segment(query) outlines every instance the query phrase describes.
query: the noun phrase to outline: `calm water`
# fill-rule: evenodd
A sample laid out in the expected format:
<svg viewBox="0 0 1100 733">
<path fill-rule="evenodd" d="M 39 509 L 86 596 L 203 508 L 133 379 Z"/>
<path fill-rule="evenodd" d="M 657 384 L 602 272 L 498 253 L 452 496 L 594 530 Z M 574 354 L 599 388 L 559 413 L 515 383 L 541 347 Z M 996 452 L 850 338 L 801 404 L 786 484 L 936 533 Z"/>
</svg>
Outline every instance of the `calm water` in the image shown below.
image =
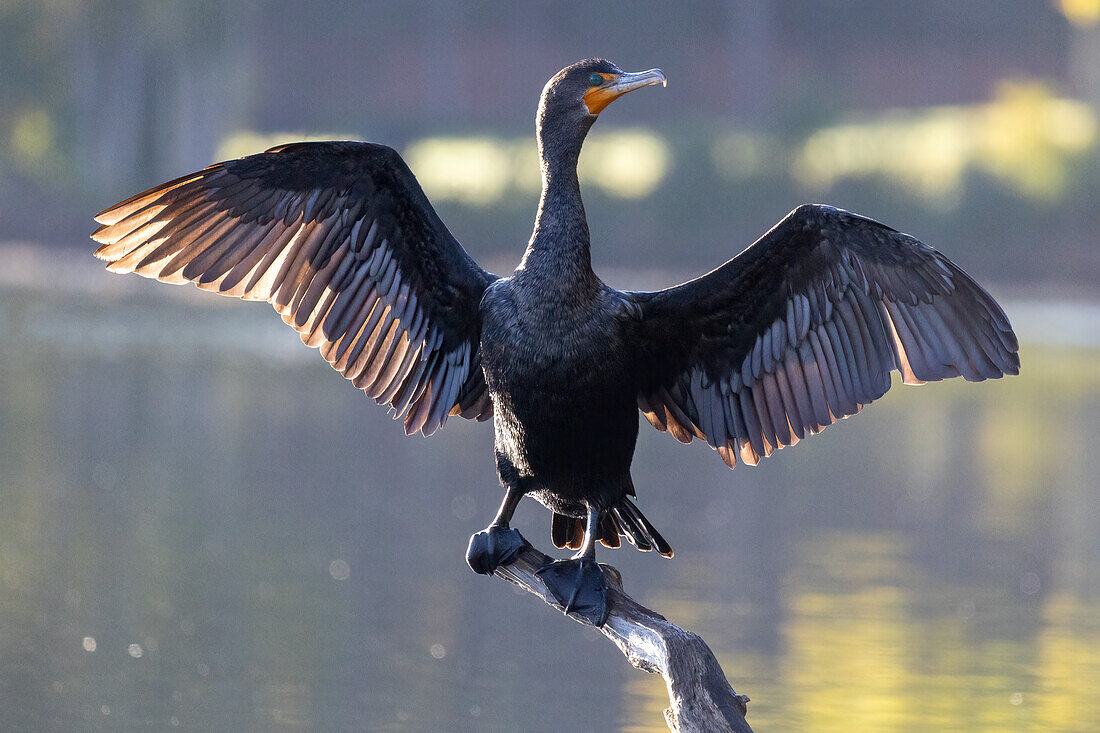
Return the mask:
<svg viewBox="0 0 1100 733">
<path fill-rule="evenodd" d="M 398 425 L 301 345 L 268 309 L 117 278 L 120 289 L 59 296 L 8 284 L 0 298 L 0 730 L 99 730 L 664 731 L 662 680 L 630 668 L 610 644 L 505 584 L 471 574 L 462 559 L 468 535 L 486 524 L 501 497 L 491 465 L 491 427 L 456 420 L 431 440 L 404 437 Z M 677 549 L 673 561 L 631 550 L 603 551 L 638 599 L 702 635 L 719 656 L 735 689 L 751 696 L 750 720 L 757 731 L 1087 731 L 1100 729 L 1100 374 L 1088 347 L 1024 346 L 1024 376 L 1000 382 L 897 389 L 864 413 L 754 468 L 728 472 L 711 450 L 680 445 L 644 425 L 634 472 L 642 508 Z M 525 501 L 517 525 L 537 546 L 550 549 L 548 513 Z"/>
</svg>

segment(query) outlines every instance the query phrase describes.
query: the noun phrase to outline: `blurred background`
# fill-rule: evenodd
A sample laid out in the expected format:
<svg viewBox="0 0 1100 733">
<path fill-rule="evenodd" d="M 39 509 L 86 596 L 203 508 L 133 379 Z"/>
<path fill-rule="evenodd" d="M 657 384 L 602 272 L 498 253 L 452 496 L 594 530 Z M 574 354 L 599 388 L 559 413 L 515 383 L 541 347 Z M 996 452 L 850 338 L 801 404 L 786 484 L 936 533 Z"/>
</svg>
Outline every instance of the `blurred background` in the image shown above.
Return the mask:
<svg viewBox="0 0 1100 733">
<path fill-rule="evenodd" d="M 1100 0 L 921 1 L 765 0 L 611 3 L 294 2 L 285 0 L 0 0 L 0 558 L 0 730 L 105 730 L 664 731 L 662 680 L 630 668 L 607 641 L 464 566 L 465 539 L 488 522 L 499 500 L 488 427 L 455 420 L 429 441 L 410 437 L 299 342 L 269 309 L 102 271 L 88 239 L 94 212 L 165 179 L 290 140 L 339 138 L 381 141 L 402 152 L 452 232 L 487 270 L 510 272 L 529 237 L 539 190 L 532 126 L 539 90 L 561 66 L 598 54 L 629 70 L 662 67 L 670 85 L 625 96 L 602 114 L 582 154 L 581 175 L 597 271 L 616 288 L 661 288 L 720 265 L 803 201 L 826 201 L 876 218 L 942 249 L 1003 302 L 1021 338 L 1022 376 L 997 382 L 896 389 L 864 413 L 752 469 L 727 470 L 705 446 L 685 447 L 643 426 L 634 472 L 642 507 L 678 551 L 672 562 L 626 549 L 600 555 L 623 571 L 628 592 L 709 642 L 737 690 L 752 696 L 749 719 L 757 731 L 1090 731 L 1100 722 L 1100 366 Z M 548 512 L 523 505 L 517 524 L 535 545 L 550 549 Z"/>
</svg>

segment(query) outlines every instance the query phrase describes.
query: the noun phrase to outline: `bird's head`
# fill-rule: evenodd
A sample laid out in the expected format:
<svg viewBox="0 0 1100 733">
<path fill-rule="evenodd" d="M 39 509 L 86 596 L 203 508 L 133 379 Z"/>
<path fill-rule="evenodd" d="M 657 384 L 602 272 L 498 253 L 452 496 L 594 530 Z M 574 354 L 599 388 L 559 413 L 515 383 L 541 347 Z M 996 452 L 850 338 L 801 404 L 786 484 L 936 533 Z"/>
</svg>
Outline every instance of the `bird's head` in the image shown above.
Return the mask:
<svg viewBox="0 0 1100 733">
<path fill-rule="evenodd" d="M 606 59 L 587 59 L 562 69 L 548 81 L 542 92 L 539 108 L 539 118 L 544 119 L 547 114 L 577 119 L 594 118 L 614 100 L 626 93 L 645 86 L 668 83 L 660 68 L 633 73 L 623 71 Z"/>
</svg>

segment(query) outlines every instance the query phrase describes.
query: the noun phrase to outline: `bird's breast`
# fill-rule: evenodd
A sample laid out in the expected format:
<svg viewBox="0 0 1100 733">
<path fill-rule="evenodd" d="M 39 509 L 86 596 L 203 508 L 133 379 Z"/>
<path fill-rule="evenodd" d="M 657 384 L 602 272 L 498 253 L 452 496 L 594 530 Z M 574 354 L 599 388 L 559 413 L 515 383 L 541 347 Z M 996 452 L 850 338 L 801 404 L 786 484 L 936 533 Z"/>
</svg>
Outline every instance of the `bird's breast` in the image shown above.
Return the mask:
<svg viewBox="0 0 1100 733">
<path fill-rule="evenodd" d="M 482 366 L 493 399 L 498 451 L 507 455 L 521 473 L 537 478 L 542 485 L 573 482 L 572 472 L 626 474 L 636 437 L 638 417 L 631 355 L 614 303 L 603 297 L 584 303 L 560 303 L 553 298 L 524 300 L 504 287 L 499 293 L 489 293 L 482 305 Z"/>
<path fill-rule="evenodd" d="M 507 392 L 522 388 L 555 394 L 564 393 L 567 387 L 593 390 L 613 385 L 622 385 L 631 362 L 620 319 L 613 303 L 603 296 L 584 298 L 561 297 L 551 293 L 517 293 L 515 289 L 501 288 L 501 292 L 488 292 L 482 307 L 482 358 L 489 386 L 495 392 Z"/>
</svg>

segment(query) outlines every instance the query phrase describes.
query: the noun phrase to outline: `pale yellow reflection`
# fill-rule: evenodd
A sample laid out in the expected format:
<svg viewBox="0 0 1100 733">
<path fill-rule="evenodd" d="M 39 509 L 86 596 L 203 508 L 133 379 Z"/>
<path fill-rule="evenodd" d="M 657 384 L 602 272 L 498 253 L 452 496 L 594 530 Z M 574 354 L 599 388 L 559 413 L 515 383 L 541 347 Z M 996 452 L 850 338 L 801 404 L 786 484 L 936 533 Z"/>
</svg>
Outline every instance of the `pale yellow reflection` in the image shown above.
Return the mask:
<svg viewBox="0 0 1100 733">
<path fill-rule="evenodd" d="M 14 156 L 25 165 L 31 165 L 40 162 L 47 154 L 54 141 L 53 121 L 44 109 L 32 108 L 21 111 L 16 115 L 11 128 L 11 149 Z"/>
<path fill-rule="evenodd" d="M 999 84 L 991 101 L 984 104 L 886 112 L 869 121 L 828 126 L 811 135 L 793 157 L 791 174 L 806 188 L 822 192 L 841 179 L 881 177 L 908 187 L 931 202 L 947 206 L 955 203 L 967 171 L 982 171 L 1022 195 L 1041 201 L 1057 199 L 1065 190 L 1073 160 L 1096 145 L 1097 116 L 1084 102 L 1058 97 L 1038 82 L 1006 81 Z"/>
<path fill-rule="evenodd" d="M 1100 676 L 1100 603 L 1082 601 L 1067 593 L 1059 593 L 1048 599 L 1044 608 L 1044 627 L 1039 636 L 1036 657 L 1036 673 L 1042 692 L 1034 702 L 1034 721 L 1038 729 L 1057 731 L 1083 730 L 1082 724 L 1100 722 L 1100 700 L 1095 691 Z"/>
<path fill-rule="evenodd" d="M 1064 16 L 1075 25 L 1085 28 L 1095 26 L 1100 20 L 1100 0 L 1056 0 L 1056 4 Z"/>
<path fill-rule="evenodd" d="M 1052 488 L 1061 485 L 1070 486 L 1076 482 L 1071 472 L 1086 449 L 1089 437 L 1083 434 L 1080 420 L 1067 419 L 1081 400 L 1086 400 L 1100 388 L 1100 368 L 1091 352 L 1080 350 L 1057 350 L 1025 348 L 1020 356 L 1027 372 L 1019 379 L 1009 379 L 992 386 L 998 398 L 984 399 L 977 415 L 976 456 L 983 479 L 983 508 L 979 520 L 987 531 L 1008 538 L 1026 530 L 1050 497 Z M 944 385 L 961 395 L 967 385 Z"/>
<path fill-rule="evenodd" d="M 664 716 L 664 710 L 670 705 L 667 687 L 662 677 L 656 674 L 647 674 L 639 671 L 631 676 L 624 686 L 624 701 L 621 707 L 625 719 L 618 729 L 622 733 L 664 733 L 668 731 Z"/>
<path fill-rule="evenodd" d="M 451 138 L 437 137 L 415 142 L 405 152 L 404 157 L 431 200 L 452 200 L 469 205 L 482 206 L 496 202 L 503 196 L 508 187 L 512 173 L 509 151 L 495 139 L 484 137 Z"/>
<path fill-rule="evenodd" d="M 485 136 L 463 137 L 429 137 L 413 143 L 404 152 L 405 158 L 431 200 L 449 200 L 472 206 L 485 206 L 497 203 L 516 190 L 534 195 L 539 190 L 540 180 L 537 151 L 531 138 L 504 139 Z M 590 134 L 581 156 L 578 173 L 583 186 L 595 188 L 607 195 L 627 199 L 647 197 L 658 187 L 668 172 L 671 157 L 667 143 L 660 136 L 645 130 L 634 129 Z"/>
<path fill-rule="evenodd" d="M 1045 500 L 1050 479 L 1058 475 L 1058 468 L 1064 457 L 1063 441 L 1067 427 L 1057 413 L 1043 408 L 1050 400 L 1040 395 L 1028 394 L 1013 396 L 998 404 L 987 405 L 981 415 L 977 446 L 984 479 L 985 505 L 981 518 L 988 530 L 1008 537 L 1015 536 L 1032 521 L 1039 502 Z"/>
<path fill-rule="evenodd" d="M 794 583 L 789 603 L 789 616 L 784 635 L 789 648 L 782 663 L 783 675 L 794 692 L 791 712 L 807 731 L 893 731 L 905 720 L 911 679 L 907 672 L 908 634 L 904 621 L 906 601 L 904 589 L 887 581 L 910 572 L 901 567 L 894 538 L 887 536 L 846 536 L 841 533 L 804 544 L 799 553 L 807 559 Z"/>
<path fill-rule="evenodd" d="M 643 198 L 653 193 L 667 173 L 670 159 L 669 147 L 662 138 L 651 132 L 637 129 L 592 134 L 581 156 L 578 173 L 583 183 L 596 186 L 606 193 L 619 198 Z"/>
<path fill-rule="evenodd" d="M 774 660 L 744 648 L 718 654 L 735 688 L 752 696 L 749 720 L 759 730 L 796 730 L 817 733 L 845 732 L 906 733 L 929 730 L 961 730 L 990 733 L 1008 730 L 1079 731 L 1100 717 L 1100 699 L 1092 693 L 1100 679 L 1100 604 L 1060 592 L 1046 600 L 1037 621 L 1025 601 L 1008 589 L 956 586 L 945 590 L 941 580 L 922 573 L 904 533 L 825 532 L 799 543 L 793 568 L 785 582 L 788 596 L 779 620 L 784 643 Z M 624 719 L 619 730 L 639 733 L 664 730 L 661 713 L 667 705 L 667 692 L 659 677 L 637 674 L 624 684 Z M 717 612 L 716 608 L 663 598 L 659 606 L 689 628 Z"/>
<path fill-rule="evenodd" d="M 783 703 L 785 692 L 776 682 L 773 671 L 774 661 L 770 655 L 743 649 L 731 654 L 722 654 L 720 637 L 704 634 L 731 685 L 739 694 L 751 693 L 747 720 L 758 730 L 787 730 L 788 717 Z M 668 730 L 664 720 L 664 711 L 669 707 L 669 691 L 663 677 L 657 674 L 632 671 L 623 687 L 622 720 L 616 730 L 622 733 L 662 733 Z M 674 604 L 670 596 L 664 596 L 654 605 L 673 622 L 687 629 L 698 631 L 703 627 L 700 617 L 723 613 L 720 609 L 708 608 L 708 604 L 694 604 L 690 601 Z M 696 612 L 690 612 L 693 605 L 697 606 Z"/>
<path fill-rule="evenodd" d="M 735 130 L 720 135 L 711 148 L 711 156 L 717 172 L 726 179 L 737 182 L 774 175 L 780 171 L 775 161 L 783 159 L 783 151 L 775 140 L 766 134 L 742 130 Z"/>
</svg>

